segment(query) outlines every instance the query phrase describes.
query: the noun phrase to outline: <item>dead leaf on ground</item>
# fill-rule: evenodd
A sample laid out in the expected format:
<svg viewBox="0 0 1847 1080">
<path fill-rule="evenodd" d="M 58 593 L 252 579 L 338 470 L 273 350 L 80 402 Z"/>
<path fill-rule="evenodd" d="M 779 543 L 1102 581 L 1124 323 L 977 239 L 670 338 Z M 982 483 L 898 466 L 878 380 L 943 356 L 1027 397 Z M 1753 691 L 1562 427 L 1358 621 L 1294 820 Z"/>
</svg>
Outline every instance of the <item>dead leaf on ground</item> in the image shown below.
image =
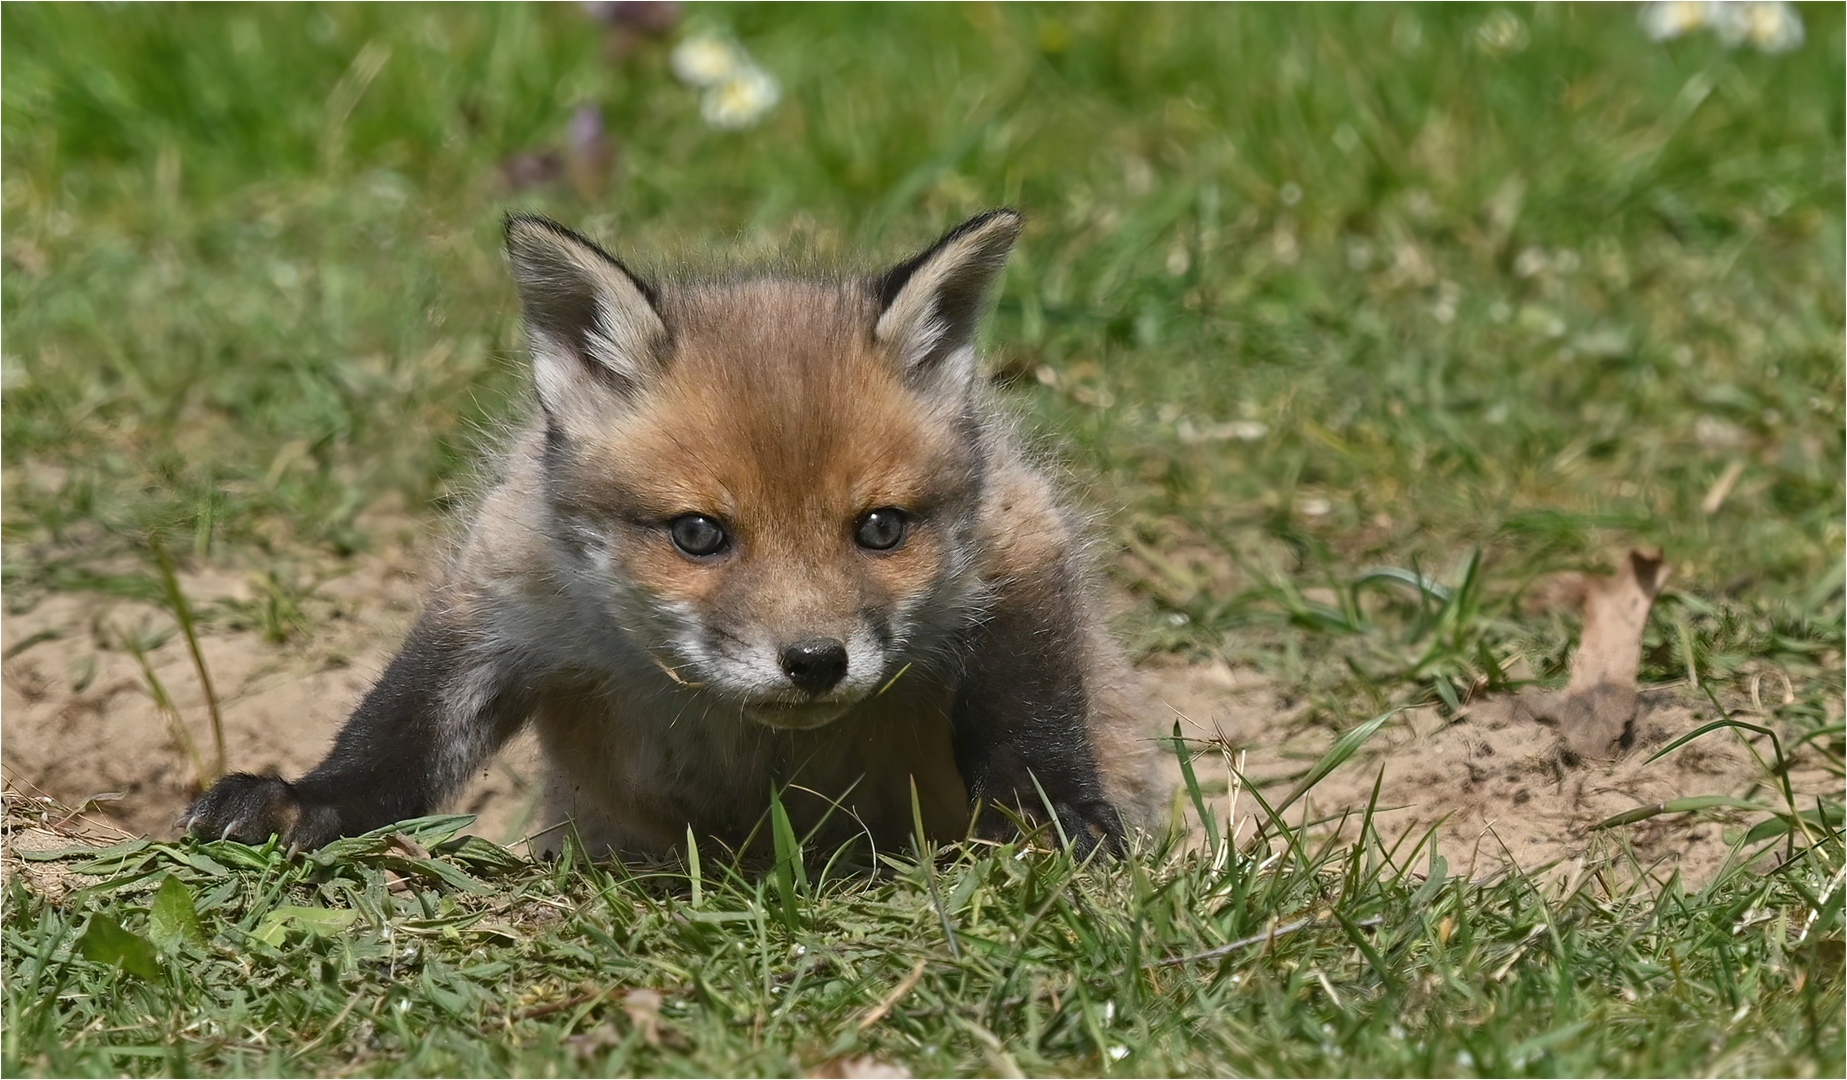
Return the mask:
<svg viewBox="0 0 1847 1080">
<path fill-rule="evenodd" d="M 387 838 L 387 846 L 410 858 L 423 860 L 427 860 L 431 858 L 429 851 L 409 835 L 401 832 L 392 832 Z"/>
<path fill-rule="evenodd" d="M 1630 551 L 1614 575 L 1589 579 L 1585 584 L 1581 637 L 1566 688 L 1558 694 L 1532 694 L 1525 702 L 1536 720 L 1556 726 L 1568 750 L 1582 758 L 1611 758 L 1626 741 L 1637 710 L 1637 670 L 1640 663 L 1642 638 L 1653 603 L 1671 569 L 1657 549 Z"/>
</svg>

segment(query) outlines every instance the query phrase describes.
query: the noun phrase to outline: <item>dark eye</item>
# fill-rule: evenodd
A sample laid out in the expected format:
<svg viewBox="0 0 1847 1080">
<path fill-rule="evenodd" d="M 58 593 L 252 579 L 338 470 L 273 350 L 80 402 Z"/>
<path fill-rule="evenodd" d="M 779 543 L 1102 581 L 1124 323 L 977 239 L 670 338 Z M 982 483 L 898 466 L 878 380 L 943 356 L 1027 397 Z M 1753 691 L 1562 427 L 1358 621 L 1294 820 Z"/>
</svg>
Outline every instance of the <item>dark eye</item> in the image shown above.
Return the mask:
<svg viewBox="0 0 1847 1080">
<path fill-rule="evenodd" d="M 903 511 L 895 508 L 881 508 L 867 513 L 858 522 L 854 538 L 861 548 L 882 551 L 892 549 L 902 542 L 908 530 L 908 517 Z"/>
<path fill-rule="evenodd" d="M 698 514 L 684 514 L 669 522 L 669 533 L 674 544 L 685 554 L 694 557 L 706 557 L 722 551 L 728 544 L 729 538 L 723 526 L 712 518 Z"/>
</svg>

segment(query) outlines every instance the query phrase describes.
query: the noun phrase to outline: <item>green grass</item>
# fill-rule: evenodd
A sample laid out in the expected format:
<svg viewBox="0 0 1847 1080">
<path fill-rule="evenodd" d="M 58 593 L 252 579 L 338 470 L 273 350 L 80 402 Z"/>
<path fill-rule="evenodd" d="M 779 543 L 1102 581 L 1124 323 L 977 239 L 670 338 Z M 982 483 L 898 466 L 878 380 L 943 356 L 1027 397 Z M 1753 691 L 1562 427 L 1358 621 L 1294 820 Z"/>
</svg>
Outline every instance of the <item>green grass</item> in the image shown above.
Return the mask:
<svg viewBox="0 0 1847 1080">
<path fill-rule="evenodd" d="M 435 845 L 435 855 L 376 836 L 343 841 L 305 861 L 235 844 L 125 844 L 78 868 L 103 882 L 57 905 L 17 887 L 8 898 L 5 1066 L 13 1074 L 378 1071 L 430 1074 L 791 1074 L 846 1056 L 903 1063 L 918 1074 L 1678 1075 L 1696 1072 L 1832 1075 L 1841 1063 L 1840 875 L 1805 857 L 1768 879 L 1738 874 L 1706 889 L 1606 890 L 1621 853 L 1577 879 L 1546 887 L 1518 874 L 1482 885 L 1447 876 L 1445 859 L 1420 840 L 1387 851 L 1370 832 L 1353 848 L 1193 855 L 1161 854 L 1084 868 L 1062 855 L 980 847 L 922 862 L 888 855 L 880 878 L 840 877 L 811 864 L 791 887 L 704 854 L 698 870 L 524 863 L 479 840 Z M 413 831 L 432 844 L 459 824 L 447 818 Z M 631 996 L 637 987 L 659 993 L 658 1018 Z M 908 980 L 914 986 L 872 1023 L 864 1022 Z"/>
<path fill-rule="evenodd" d="M 1452 700 L 1524 658 L 1542 679 L 1560 674 L 1577 627 L 1519 602 L 1542 573 L 1599 566 L 1618 544 L 1660 544 L 1676 567 L 1644 645 L 1643 681 L 1687 679 L 1735 701 L 1759 675 L 1786 674 L 1795 700 L 1771 711 L 1784 739 L 1841 757 L 1843 622 L 1843 26 L 1839 8 L 1803 8 L 1808 41 L 1788 56 L 1724 50 L 1709 34 L 1654 45 L 1624 7 L 1512 7 L 1518 34 L 1483 33 L 1495 12 L 1473 7 L 696 7 L 688 22 L 729 29 L 784 83 L 784 103 L 751 132 L 709 130 L 654 44 L 615 60 L 579 8 L 6 6 L 0 9 L 0 187 L 5 603 L 16 612 L 59 590 L 163 598 L 151 535 L 179 560 L 252 571 L 268 583 L 249 611 L 194 602 L 200 630 L 255 625 L 275 640 L 314 633 L 316 575 L 441 512 L 467 484 L 467 464 L 523 399 L 515 300 L 497 252 L 501 215 L 522 206 L 577 224 L 641 264 L 782 251 L 867 265 L 900 256 L 972 211 L 1007 202 L 1031 216 L 990 329 L 999 370 L 1108 519 L 1137 649 L 1217 655 L 1263 667 L 1337 730 L 1398 704 Z M 909 865 L 875 881 L 817 876 L 788 919 L 773 877 L 715 875 L 695 901 L 680 878 L 635 880 L 607 868 L 466 865 L 488 885 L 388 893 L 378 852 L 289 867 L 267 854 L 145 847 L 128 875 L 57 904 L 14 891 L 5 910 L 6 1071 L 789 1071 L 862 1050 L 929 1071 L 1069 1072 L 1842 1072 L 1839 839 L 1766 876 L 1731 874 L 1701 892 L 1597 884 L 1562 900 L 1525 878 L 1426 886 L 1427 854 L 1307 849 L 1214 869 L 1187 855 L 1075 872 L 1058 857 L 964 852 L 930 873 Z M 147 934 L 149 869 L 188 888 L 203 931 L 141 977 L 71 950 L 94 914 Z M 606 191 L 507 191 L 498 164 L 561 141 L 572 109 L 598 105 L 623 153 Z M 521 1008 L 633 984 L 663 989 L 658 1047 L 608 998 L 509 1024 Z M 1325 912 L 1341 915 L 1226 961 L 1139 973 L 1138 965 Z M 283 902 L 358 908 L 354 932 L 250 940 Z M 861 1036 L 854 1024 L 921 959 L 926 967 L 902 1009 Z M 442 922 L 486 909 L 511 937 Z"/>
</svg>

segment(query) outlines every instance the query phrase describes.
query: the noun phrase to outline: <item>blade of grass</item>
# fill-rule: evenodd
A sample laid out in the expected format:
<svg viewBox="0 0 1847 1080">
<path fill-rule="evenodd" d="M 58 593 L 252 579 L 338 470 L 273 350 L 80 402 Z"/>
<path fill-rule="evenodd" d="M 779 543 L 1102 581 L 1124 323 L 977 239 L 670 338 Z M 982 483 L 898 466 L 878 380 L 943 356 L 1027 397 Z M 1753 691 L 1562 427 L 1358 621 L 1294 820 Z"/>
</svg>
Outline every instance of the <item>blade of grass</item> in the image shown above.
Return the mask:
<svg viewBox="0 0 1847 1080">
<path fill-rule="evenodd" d="M 143 642 L 134 635 L 117 631 L 119 640 L 135 659 L 140 667 L 157 711 L 166 719 L 174 738 L 193 766 L 196 791 L 203 792 L 216 775 L 208 776 L 206 764 L 191 734 L 152 665 Z"/>
<path fill-rule="evenodd" d="M 703 900 L 703 879 L 701 871 L 699 850 L 692 826 L 688 824 L 687 828 L 686 847 L 687 871 L 691 894 L 691 904 L 695 909 L 701 907 Z"/>
<path fill-rule="evenodd" d="M 1699 796 L 1678 799 L 1634 808 L 1607 818 L 1592 826 L 1595 831 L 1630 824 L 1665 814 L 1683 813 L 1707 809 L 1720 808 L 1740 809 L 1781 816 L 1781 812 L 1763 804 L 1744 799 L 1725 796 Z"/>
<path fill-rule="evenodd" d="M 1177 720 L 1174 725 L 1172 737 L 1174 750 L 1182 773 L 1184 784 L 1207 835 L 1209 849 L 1215 862 L 1219 858 L 1221 843 L 1215 817 L 1209 810 L 1202 792 L 1192 763 L 1191 756 L 1187 749 L 1180 724 Z"/>
<path fill-rule="evenodd" d="M 226 745 L 220 705 L 198 642 L 195 619 L 178 581 L 174 565 L 157 534 L 149 534 L 149 543 L 160 572 L 166 602 L 179 624 L 201 684 L 211 725 L 215 753 L 214 772 L 201 784 L 215 780 L 227 771 Z"/>
<path fill-rule="evenodd" d="M 1400 712 L 1403 708 L 1394 708 L 1362 723 L 1342 734 L 1333 745 L 1275 806 L 1272 814 L 1278 817 L 1329 774 L 1352 757 L 1385 723 Z"/>
<path fill-rule="evenodd" d="M 773 879 L 776 888 L 782 920 L 790 931 L 798 930 L 800 924 L 798 889 L 806 891 L 806 876 L 802 861 L 802 852 L 778 789 L 772 784 L 770 795 L 770 813 L 775 864 Z"/>
</svg>

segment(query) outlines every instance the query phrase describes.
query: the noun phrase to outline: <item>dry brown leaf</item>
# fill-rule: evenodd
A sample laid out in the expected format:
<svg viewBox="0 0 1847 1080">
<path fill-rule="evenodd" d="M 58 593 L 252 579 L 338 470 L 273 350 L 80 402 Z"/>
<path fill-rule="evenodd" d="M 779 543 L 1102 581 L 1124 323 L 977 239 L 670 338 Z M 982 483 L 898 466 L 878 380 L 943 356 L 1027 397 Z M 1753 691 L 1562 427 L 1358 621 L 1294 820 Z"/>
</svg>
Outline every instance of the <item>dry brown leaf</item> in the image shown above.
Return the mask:
<svg viewBox="0 0 1847 1080">
<path fill-rule="evenodd" d="M 1561 693 L 1533 702 L 1535 717 L 1555 724 L 1568 750 L 1584 758 L 1612 757 L 1628 733 L 1637 710 L 1637 675 L 1643 633 L 1655 598 L 1671 571 L 1658 549 L 1631 549 L 1615 574 L 1586 582 L 1580 643 L 1572 659 L 1569 681 Z"/>
<path fill-rule="evenodd" d="M 392 832 L 387 838 L 387 847 L 413 859 L 426 860 L 431 858 L 430 852 L 413 838 L 403 832 Z"/>
</svg>

